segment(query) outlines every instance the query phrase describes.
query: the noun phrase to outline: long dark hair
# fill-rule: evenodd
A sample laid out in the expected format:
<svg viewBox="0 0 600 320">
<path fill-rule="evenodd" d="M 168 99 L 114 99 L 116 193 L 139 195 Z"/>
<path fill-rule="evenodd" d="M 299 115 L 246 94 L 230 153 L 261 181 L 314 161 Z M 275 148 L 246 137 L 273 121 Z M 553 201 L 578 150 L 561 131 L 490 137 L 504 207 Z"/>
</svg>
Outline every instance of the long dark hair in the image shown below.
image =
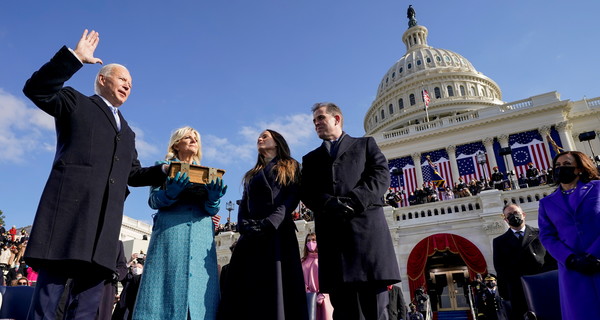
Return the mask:
<svg viewBox="0 0 600 320">
<path fill-rule="evenodd" d="M 600 180 L 600 175 L 596 166 L 588 156 L 581 152 L 577 151 L 567 151 L 557 154 L 554 158 L 552 167 L 555 171 L 557 159 L 562 155 L 569 154 L 573 156 L 576 162 L 576 166 L 581 172 L 579 180 L 585 183 L 594 180 Z M 557 186 L 560 182 L 555 182 Z"/>
<path fill-rule="evenodd" d="M 297 161 L 291 157 L 291 153 L 288 144 L 282 135 L 275 131 L 270 129 L 265 129 L 270 133 L 276 144 L 276 151 L 278 160 L 272 170 L 275 172 L 276 181 L 282 185 L 286 185 L 297 182 L 299 177 L 299 165 Z M 255 166 L 244 175 L 243 182 L 246 185 L 254 175 L 264 168 L 267 164 L 265 157 L 259 152 Z"/>
</svg>

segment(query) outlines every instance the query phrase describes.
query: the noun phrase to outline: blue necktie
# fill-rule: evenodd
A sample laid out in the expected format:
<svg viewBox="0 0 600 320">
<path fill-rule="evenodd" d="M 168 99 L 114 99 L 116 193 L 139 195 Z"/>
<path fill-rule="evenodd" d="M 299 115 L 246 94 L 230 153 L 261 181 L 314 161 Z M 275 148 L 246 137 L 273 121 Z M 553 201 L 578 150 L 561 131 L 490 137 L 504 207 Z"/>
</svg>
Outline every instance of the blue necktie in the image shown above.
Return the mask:
<svg viewBox="0 0 600 320">
<path fill-rule="evenodd" d="M 115 107 L 110 106 L 112 112 L 115 118 L 115 119 L 117 126 L 118 131 L 122 130 L 121 129 L 121 124 L 120 119 L 118 113 L 118 109 Z"/>
</svg>

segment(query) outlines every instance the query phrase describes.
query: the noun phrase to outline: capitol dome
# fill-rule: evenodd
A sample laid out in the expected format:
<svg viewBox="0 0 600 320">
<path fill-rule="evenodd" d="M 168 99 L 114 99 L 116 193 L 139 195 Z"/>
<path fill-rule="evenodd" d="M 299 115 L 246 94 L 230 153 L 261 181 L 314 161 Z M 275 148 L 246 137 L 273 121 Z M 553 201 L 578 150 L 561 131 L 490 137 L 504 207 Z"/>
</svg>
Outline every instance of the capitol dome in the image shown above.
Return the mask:
<svg viewBox="0 0 600 320">
<path fill-rule="evenodd" d="M 398 129 L 464 113 L 495 105 L 503 104 L 501 91 L 498 85 L 491 79 L 476 70 L 474 66 L 463 56 L 450 50 L 434 48 L 427 44 L 428 28 L 416 24 L 416 20 L 411 19 L 408 30 L 404 33 L 402 39 L 406 46 L 407 50 L 406 54 L 390 67 L 383 77 L 377 89 L 376 98 L 367 112 L 364 121 L 364 127 L 367 135 L 372 135 Z M 423 95 L 424 89 L 428 93 L 430 100 L 426 113 Z"/>
</svg>

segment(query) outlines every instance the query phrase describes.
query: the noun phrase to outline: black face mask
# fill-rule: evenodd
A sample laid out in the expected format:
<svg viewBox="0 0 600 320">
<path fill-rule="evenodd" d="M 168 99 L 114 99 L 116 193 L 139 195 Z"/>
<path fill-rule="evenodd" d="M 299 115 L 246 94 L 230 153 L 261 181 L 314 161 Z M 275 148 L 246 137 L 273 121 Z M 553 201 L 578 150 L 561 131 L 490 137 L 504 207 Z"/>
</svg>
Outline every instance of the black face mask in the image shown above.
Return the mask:
<svg viewBox="0 0 600 320">
<path fill-rule="evenodd" d="M 493 282 L 487 282 L 486 284 L 486 288 L 487 287 L 491 289 L 492 289 L 497 285 Z"/>
<path fill-rule="evenodd" d="M 574 172 L 576 168 L 577 167 L 571 167 L 563 166 L 561 167 L 556 167 L 553 172 L 553 174 L 554 180 L 564 184 L 568 184 L 574 181 L 578 175 Z"/>
<path fill-rule="evenodd" d="M 521 226 L 522 222 L 523 224 L 523 219 L 519 216 L 515 214 L 510 214 L 507 219 L 510 226 L 515 227 L 515 228 Z"/>
</svg>

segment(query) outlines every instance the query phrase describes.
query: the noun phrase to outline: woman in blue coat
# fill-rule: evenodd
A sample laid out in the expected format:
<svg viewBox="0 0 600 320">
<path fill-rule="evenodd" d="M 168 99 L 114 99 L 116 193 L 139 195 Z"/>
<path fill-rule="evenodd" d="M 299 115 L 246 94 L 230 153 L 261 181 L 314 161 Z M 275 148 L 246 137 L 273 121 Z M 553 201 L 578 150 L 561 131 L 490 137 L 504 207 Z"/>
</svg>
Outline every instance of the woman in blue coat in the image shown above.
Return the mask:
<svg viewBox="0 0 600 320">
<path fill-rule="evenodd" d="M 197 193 L 185 190 L 189 183 L 188 174 L 178 175 L 168 179 L 165 187 L 157 186 L 151 188 L 149 204 L 153 209 L 158 209 L 155 219 L 144 270 L 134 311 L 133 319 L 146 320 L 185 319 L 216 319 L 216 315 L 220 296 L 219 289 L 216 249 L 214 241 L 214 226 L 212 218 L 219 210 L 220 199 L 225 193 L 227 187 L 218 179 L 206 185 L 206 193 L 200 197 Z M 191 127 L 184 127 L 175 131 L 171 137 L 165 163 L 180 161 L 192 164 L 200 164 L 201 156 L 201 146 L 199 133 Z"/>
<path fill-rule="evenodd" d="M 259 155 L 255 166 L 244 175 L 244 191 L 238 214 L 238 224 L 241 235 L 233 252 L 229 266 L 227 282 L 223 284 L 223 294 L 220 310 L 219 318 L 225 320 L 236 319 L 287 320 L 294 319 L 303 320 L 308 319 L 305 289 L 295 225 L 292 219 L 292 214 L 299 202 L 298 190 L 299 176 L 299 163 L 291 157 L 289 148 L 284 138 L 276 131 L 266 130 L 258 137 L 257 146 Z"/>
<path fill-rule="evenodd" d="M 554 180 L 559 185 L 556 191 L 540 201 L 538 222 L 540 231 L 539 237 L 543 245 L 559 263 L 559 285 L 562 315 L 562 320 L 600 319 L 600 241 L 600 178 L 597 168 L 589 157 L 579 151 L 568 151 L 559 154 L 554 158 L 553 165 Z"/>
</svg>

